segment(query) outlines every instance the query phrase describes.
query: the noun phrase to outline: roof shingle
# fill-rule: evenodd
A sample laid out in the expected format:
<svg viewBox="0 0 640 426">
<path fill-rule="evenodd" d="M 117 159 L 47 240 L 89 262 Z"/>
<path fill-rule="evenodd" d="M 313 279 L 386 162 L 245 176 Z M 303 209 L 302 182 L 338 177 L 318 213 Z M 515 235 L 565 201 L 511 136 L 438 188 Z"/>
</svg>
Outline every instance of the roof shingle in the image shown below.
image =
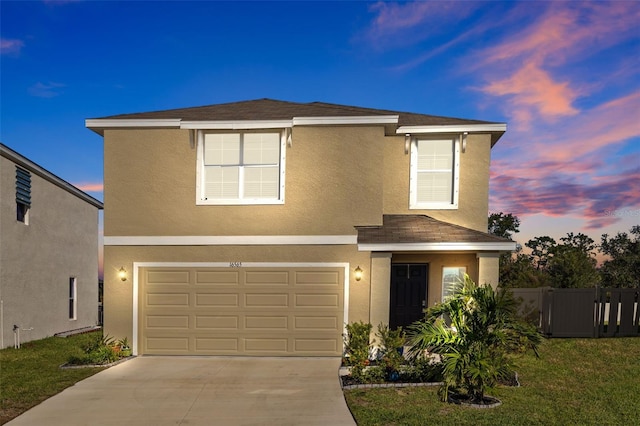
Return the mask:
<svg viewBox="0 0 640 426">
<path fill-rule="evenodd" d="M 398 126 L 443 125 L 496 124 L 493 122 L 429 115 L 388 110 L 367 108 L 319 102 L 300 103 L 276 100 L 264 98 L 260 99 L 195 107 L 115 115 L 100 118 L 104 119 L 180 119 L 186 121 L 265 120 L 289 120 L 295 117 L 343 117 L 399 115 Z"/>
<path fill-rule="evenodd" d="M 435 219 L 425 215 L 383 215 L 383 226 L 356 226 L 358 233 L 358 244 L 392 244 L 415 243 L 507 243 L 512 241 L 501 237 L 441 221 Z"/>
</svg>

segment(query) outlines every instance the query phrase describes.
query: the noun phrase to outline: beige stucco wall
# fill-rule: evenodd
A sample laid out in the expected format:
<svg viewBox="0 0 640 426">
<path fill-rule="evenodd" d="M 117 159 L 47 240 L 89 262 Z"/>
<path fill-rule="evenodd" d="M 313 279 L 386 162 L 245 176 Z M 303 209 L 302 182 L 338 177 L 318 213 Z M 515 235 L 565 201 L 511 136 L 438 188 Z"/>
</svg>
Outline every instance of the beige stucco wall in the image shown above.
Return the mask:
<svg viewBox="0 0 640 426">
<path fill-rule="evenodd" d="M 4 346 L 12 346 L 14 342 L 13 324 L 18 325 L 22 329 L 34 329 L 30 331 L 21 331 L 21 341 L 25 341 L 43 338 L 60 332 L 83 327 L 96 325 L 98 321 L 98 209 L 84 201 L 31 172 L 32 204 L 27 225 L 16 220 L 15 181 L 15 163 L 0 156 L 0 298 L 2 302 L 2 333 Z M 68 289 L 70 277 L 77 277 L 77 320 L 68 320 Z"/>
<path fill-rule="evenodd" d="M 384 200 L 383 205 L 385 214 L 424 214 L 440 220 L 477 230 L 483 232 L 487 231 L 488 204 L 489 194 L 489 174 L 491 139 L 490 135 L 468 135 L 465 153 L 461 150 L 460 159 L 459 202 L 457 210 L 426 210 L 409 208 L 409 198 L 410 154 L 405 154 L 405 135 L 387 138 L 385 145 L 384 166 Z"/>
<path fill-rule="evenodd" d="M 164 235 L 355 235 L 354 225 L 380 223 L 382 208 L 382 162 L 384 137 L 382 127 L 357 128 L 353 127 L 300 127 L 293 130 L 293 146 L 286 149 L 285 205 L 260 205 L 226 206 L 196 205 L 196 149 L 190 146 L 187 130 L 105 130 L 105 209 L 104 224 L 105 236 Z"/>
</svg>

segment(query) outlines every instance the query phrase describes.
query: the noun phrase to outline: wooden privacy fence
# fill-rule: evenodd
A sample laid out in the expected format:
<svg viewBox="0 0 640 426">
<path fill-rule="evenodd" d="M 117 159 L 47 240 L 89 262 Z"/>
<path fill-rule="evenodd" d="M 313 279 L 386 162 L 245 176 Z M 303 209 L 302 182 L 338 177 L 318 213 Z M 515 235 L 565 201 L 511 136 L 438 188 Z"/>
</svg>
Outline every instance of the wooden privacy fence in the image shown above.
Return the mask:
<svg viewBox="0 0 640 426">
<path fill-rule="evenodd" d="M 593 288 L 565 289 L 546 287 L 540 288 L 518 288 L 512 289 L 514 296 L 522 301 L 520 308 L 522 314 L 532 321 L 537 322 L 539 330 L 550 337 L 615 337 L 640 336 L 640 316 L 639 297 L 640 289 L 614 288 Z"/>
</svg>

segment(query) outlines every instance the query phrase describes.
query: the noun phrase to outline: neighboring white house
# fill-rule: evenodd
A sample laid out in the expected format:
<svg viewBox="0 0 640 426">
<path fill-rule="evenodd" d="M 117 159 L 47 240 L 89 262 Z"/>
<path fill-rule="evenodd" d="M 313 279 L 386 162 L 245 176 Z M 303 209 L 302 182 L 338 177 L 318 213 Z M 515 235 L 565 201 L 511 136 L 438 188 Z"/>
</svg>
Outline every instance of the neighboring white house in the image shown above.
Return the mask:
<svg viewBox="0 0 640 426">
<path fill-rule="evenodd" d="M 97 325 L 98 321 L 98 214 L 104 204 L 4 145 L 0 143 L 0 348 L 14 346 L 18 334 L 22 342 L 39 339 L 61 332 Z"/>
</svg>

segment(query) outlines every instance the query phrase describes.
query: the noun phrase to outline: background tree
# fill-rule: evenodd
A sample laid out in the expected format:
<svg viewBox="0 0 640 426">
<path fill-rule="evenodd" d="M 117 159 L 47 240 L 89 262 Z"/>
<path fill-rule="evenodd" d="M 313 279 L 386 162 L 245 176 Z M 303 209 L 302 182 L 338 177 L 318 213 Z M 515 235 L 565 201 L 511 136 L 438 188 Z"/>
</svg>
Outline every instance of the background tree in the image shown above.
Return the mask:
<svg viewBox="0 0 640 426">
<path fill-rule="evenodd" d="M 553 238 L 548 236 L 543 236 L 539 237 L 535 237 L 524 244 L 531 249 L 531 253 L 530 258 L 538 270 L 545 270 L 550 260 L 553 256 L 554 250 L 557 244 Z"/>
<path fill-rule="evenodd" d="M 611 258 L 603 263 L 600 269 L 603 285 L 607 286 L 616 287 L 629 288 L 640 287 L 640 225 L 636 225 L 631 228 L 630 233 L 622 232 L 611 238 L 606 234 L 602 235 L 601 240 L 600 251 Z"/>
<path fill-rule="evenodd" d="M 519 231 L 520 221 L 518 217 L 510 213 L 506 214 L 500 212 L 498 213 L 490 213 L 488 220 L 488 232 L 497 236 L 511 239 L 513 233 L 518 233 Z"/>
<path fill-rule="evenodd" d="M 600 276 L 597 269 L 597 261 L 591 252 L 587 251 L 588 247 L 583 245 L 575 246 L 571 244 L 560 244 L 553 249 L 553 256 L 549 261 L 546 272 L 548 275 L 552 286 L 562 288 L 574 288 L 593 287 L 599 284 L 600 280 Z"/>
<path fill-rule="evenodd" d="M 499 281 L 501 287 L 535 287 L 543 285 L 539 281 L 541 274 L 537 274 L 528 257 L 521 253 L 522 247 L 517 243 L 515 253 L 504 253 L 500 255 L 499 264 L 500 269 Z M 510 213 L 490 213 L 488 220 L 488 232 L 499 237 L 511 239 L 514 234 L 519 232 L 520 221 L 518 217 Z"/>
</svg>

